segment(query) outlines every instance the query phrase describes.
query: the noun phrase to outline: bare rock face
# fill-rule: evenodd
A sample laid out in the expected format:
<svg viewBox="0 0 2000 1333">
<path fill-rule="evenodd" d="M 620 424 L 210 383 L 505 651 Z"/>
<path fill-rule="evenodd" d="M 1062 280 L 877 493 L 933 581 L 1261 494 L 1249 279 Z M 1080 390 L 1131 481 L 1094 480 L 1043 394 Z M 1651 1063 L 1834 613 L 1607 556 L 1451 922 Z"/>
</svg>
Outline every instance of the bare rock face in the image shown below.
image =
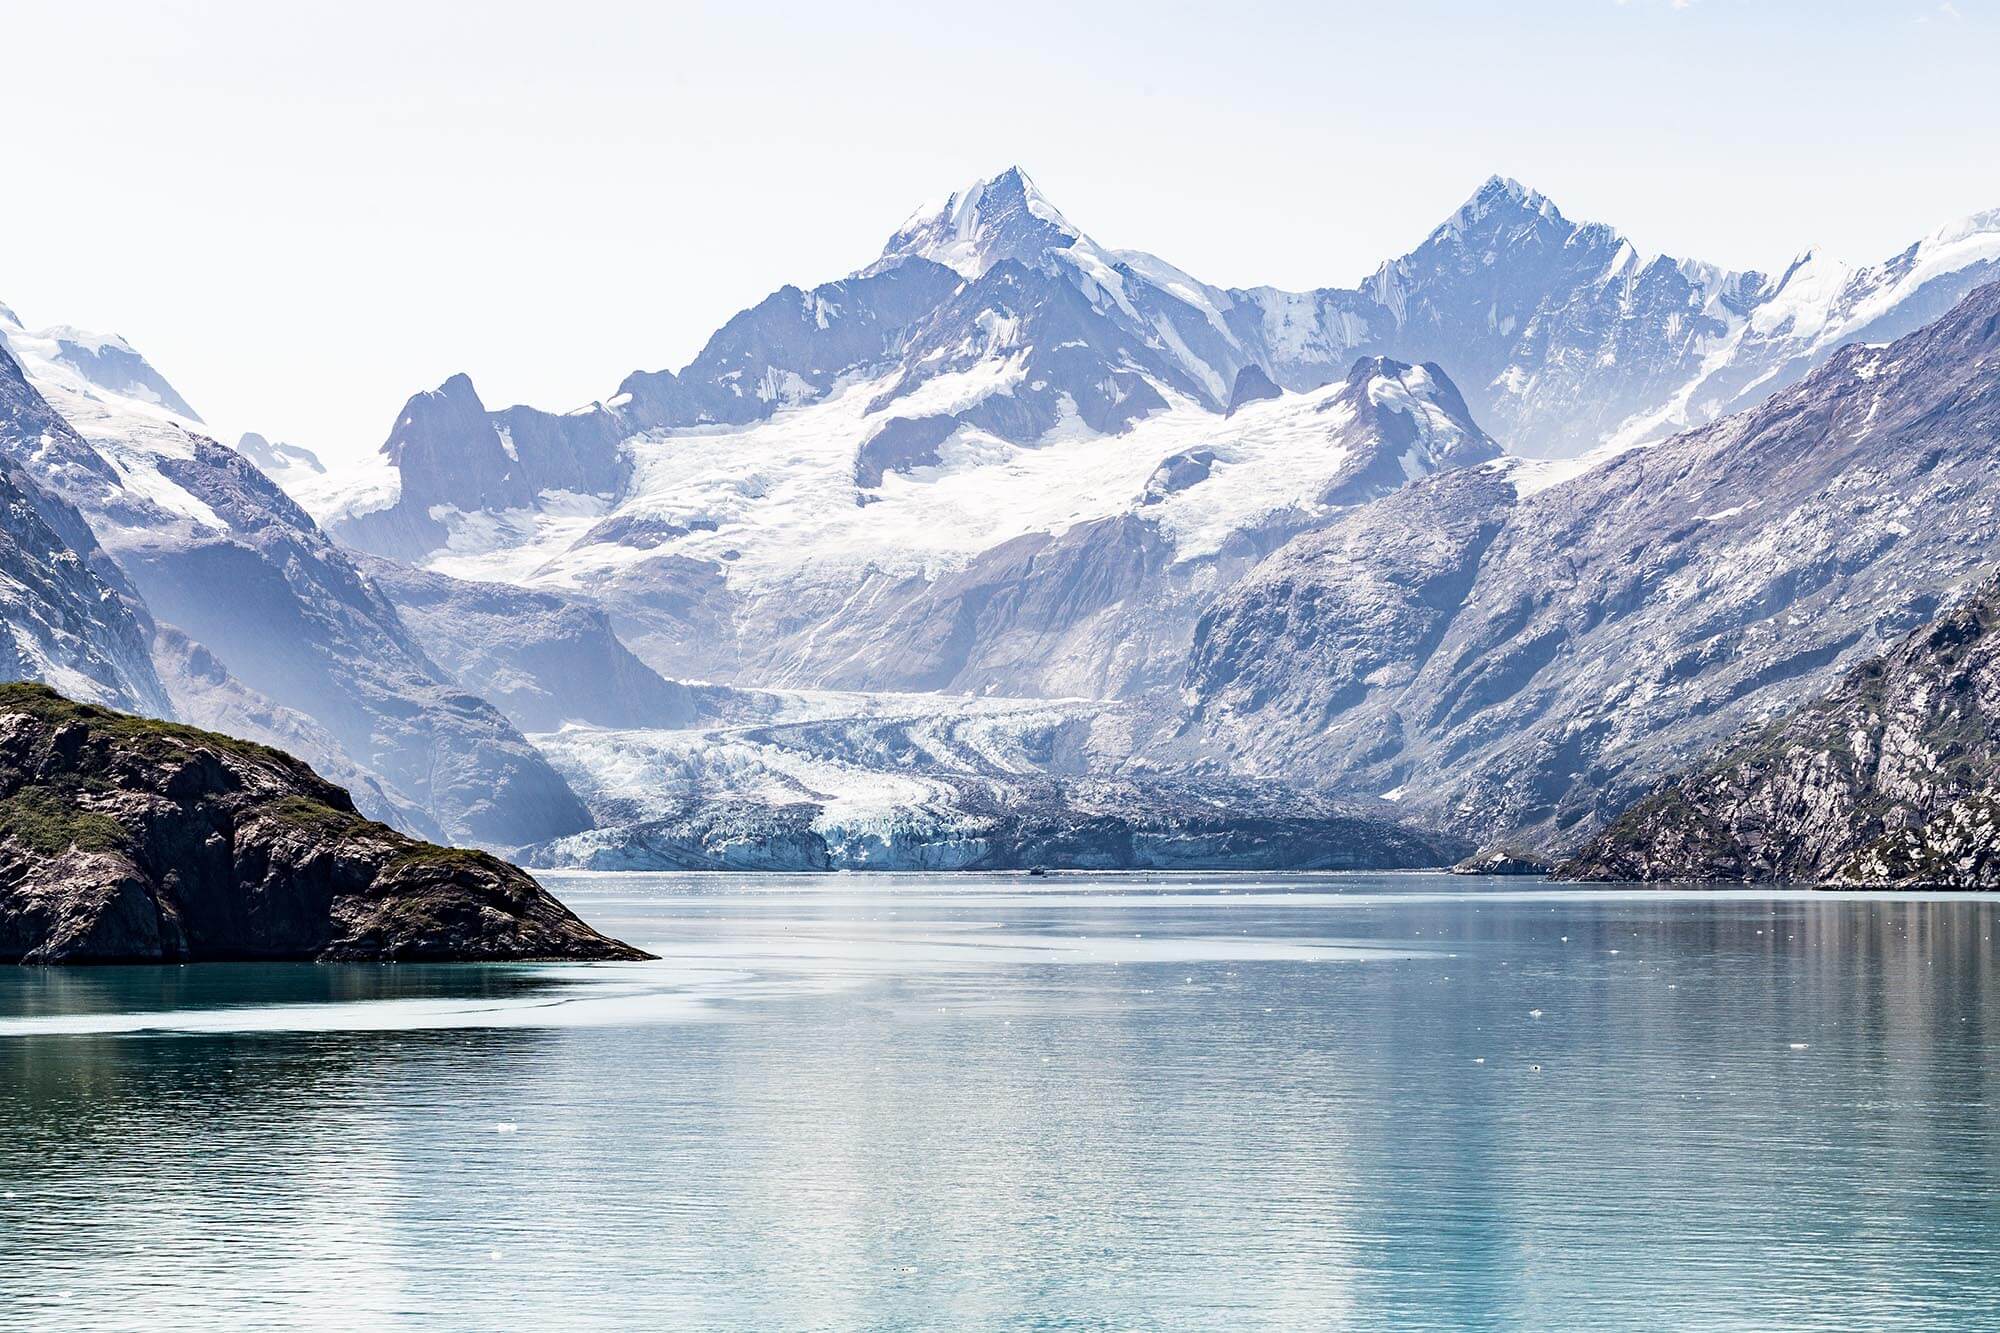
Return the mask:
<svg viewBox="0 0 2000 1333">
<path fill-rule="evenodd" d="M 1828 696 L 1692 770 L 1671 778 L 1611 825 L 1558 872 L 1567 877 L 1596 880 L 1770 880 L 1851 886 L 2000 888 L 2000 843 L 1994 827 L 2000 772 L 2000 581 L 1994 581 L 1883 656 L 1860 665 Z"/>
<path fill-rule="evenodd" d="M 347 794 L 282 752 L 220 735 L 73 702 L 42 685 L 0 684 L 0 960 L 39 963 L 178 962 L 225 960 L 401 961 L 620 960 L 646 955 L 590 929 L 523 872 L 489 855 L 420 842 L 359 816 Z"/>
</svg>

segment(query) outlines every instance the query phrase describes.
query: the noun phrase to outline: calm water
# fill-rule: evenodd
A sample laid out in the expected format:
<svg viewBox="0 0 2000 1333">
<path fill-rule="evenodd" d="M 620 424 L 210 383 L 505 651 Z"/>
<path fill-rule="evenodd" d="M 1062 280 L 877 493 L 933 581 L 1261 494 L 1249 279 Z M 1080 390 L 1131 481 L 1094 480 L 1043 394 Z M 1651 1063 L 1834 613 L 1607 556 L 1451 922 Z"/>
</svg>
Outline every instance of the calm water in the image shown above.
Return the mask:
<svg viewBox="0 0 2000 1333">
<path fill-rule="evenodd" d="M 1566 890 L 1420 876 L 744 880 L 655 876 L 549 877 L 591 921 L 664 955 L 650 965 L 468 968 L 252 966 L 0 972 L 0 1322 L 10 1326 L 651 1327 L 655 1328 L 2000 1327 L 2000 1002 L 1990 900 Z"/>
</svg>

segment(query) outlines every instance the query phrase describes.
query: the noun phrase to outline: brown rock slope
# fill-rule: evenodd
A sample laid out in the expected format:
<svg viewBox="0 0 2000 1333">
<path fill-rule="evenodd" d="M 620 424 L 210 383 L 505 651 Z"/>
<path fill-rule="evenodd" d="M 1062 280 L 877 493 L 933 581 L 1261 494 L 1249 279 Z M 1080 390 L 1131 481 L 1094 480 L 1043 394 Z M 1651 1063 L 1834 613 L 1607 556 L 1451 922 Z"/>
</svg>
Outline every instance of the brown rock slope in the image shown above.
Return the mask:
<svg viewBox="0 0 2000 1333">
<path fill-rule="evenodd" d="M 72 702 L 43 685 L 0 684 L 0 960 L 42 963 L 244 960 L 389 961 L 622 960 L 647 955 L 593 931 L 526 874 L 493 856 L 420 842 L 357 815 L 348 794 L 280 751 L 208 732 Z"/>
<path fill-rule="evenodd" d="M 1655 789 L 1588 844 L 1557 874 L 1591 880 L 1750 880 L 1855 886 L 2000 888 L 2000 837 L 1994 816 L 2000 804 L 2000 580 L 1992 581 L 1884 654 L 1855 668 L 1830 694 Z"/>
</svg>

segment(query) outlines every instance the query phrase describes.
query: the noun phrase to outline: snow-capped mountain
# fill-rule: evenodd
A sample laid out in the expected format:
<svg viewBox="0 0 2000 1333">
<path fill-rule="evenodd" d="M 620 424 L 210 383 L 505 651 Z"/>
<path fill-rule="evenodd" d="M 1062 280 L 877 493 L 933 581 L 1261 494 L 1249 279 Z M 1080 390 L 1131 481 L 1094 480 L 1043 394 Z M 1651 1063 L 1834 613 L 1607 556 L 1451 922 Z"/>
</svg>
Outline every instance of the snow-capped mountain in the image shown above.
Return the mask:
<svg viewBox="0 0 2000 1333">
<path fill-rule="evenodd" d="M 0 337 L 20 360 L 48 367 L 61 367 L 80 382 L 132 403 L 143 404 L 188 421 L 199 423 L 200 418 L 175 389 L 131 344 L 118 335 L 96 333 L 64 325 L 28 331 L 12 310 L 0 304 Z"/>
<path fill-rule="evenodd" d="M 260 434 L 252 432 L 240 435 L 234 449 L 287 489 L 287 479 L 293 477 L 324 476 L 328 470 L 312 451 L 286 442 L 273 442 Z"/>
<path fill-rule="evenodd" d="M 964 278 L 974 281 L 1004 259 L 1035 267 L 1051 256 L 1070 252 L 1081 243 L 1094 266 L 1102 266 L 1102 253 L 1054 207 L 1022 170 L 1014 166 L 990 179 L 977 181 L 939 201 L 922 204 L 888 240 L 882 255 L 868 271 L 888 269 L 907 259 L 922 259 L 951 269 Z"/>
<path fill-rule="evenodd" d="M 547 763 L 494 708 L 466 692 L 426 657 L 390 605 L 301 509 L 241 455 L 205 437 L 179 395 L 127 344 L 70 330 L 29 332 L 9 312 L 0 323 L 0 338 L 40 414 L 0 440 L 21 472 L 62 500 L 89 548 L 103 564 L 101 578 L 127 595 L 154 662 L 123 701 L 130 707 L 229 729 L 293 749 L 329 775 L 351 783 L 369 812 L 416 832 L 507 846 L 587 828 L 589 815 Z M 117 349 L 115 358 L 79 359 L 71 348 Z"/>
<path fill-rule="evenodd" d="M 1765 423 L 1848 344 L 1906 335 L 2000 270 L 2000 212 L 1945 227 L 1885 264 L 1851 269 L 1811 256 L 1775 277 L 1638 251 L 1609 226 L 1571 221 L 1544 195 L 1494 176 L 1417 245 L 1351 287 L 1220 289 L 1150 254 L 1101 245 L 1013 168 L 918 210 L 867 264 L 834 283 L 780 290 L 731 319 L 684 368 L 630 373 L 605 400 L 571 412 L 489 407 L 464 375 L 410 398 L 367 468 L 347 471 L 258 443 L 259 462 L 342 542 L 389 561 L 357 573 L 308 520 L 244 498 L 263 476 L 198 433 L 156 390 L 133 399 L 99 381 L 112 373 L 41 334 L 39 375 L 90 441 L 90 458 L 41 457 L 175 621 L 228 662 L 276 663 L 274 646 L 225 618 L 204 621 L 184 547 L 286 541 L 315 586 L 352 586 L 412 672 L 488 695 L 523 728 L 587 722 L 605 739 L 563 744 L 569 772 L 607 806 L 594 756 L 636 754 L 617 734 L 646 731 L 651 754 L 680 753 L 705 720 L 684 679 L 766 688 L 1126 701 L 1093 781 L 1120 767 L 1294 777 L 1404 798 L 1415 811 L 1478 829 L 1583 827 L 1615 792 L 1783 690 L 1693 669 L 1606 722 L 1598 716 L 1623 639 L 1600 637 L 1625 614 L 1644 555 L 1571 513 L 1654 502 L 1674 488 L 1632 458 L 1698 457 L 1735 487 L 1705 490 L 1698 534 L 1719 533 L 1770 481 L 1722 448 L 1745 419 Z M 1869 581 L 1835 619 L 1901 627 L 1918 604 Z M 1646 628 L 1669 659 L 1707 620 L 1676 602 Z M 350 618 L 322 640 L 330 658 L 382 657 Z M 1560 584 L 1586 564 L 1616 584 L 1579 608 Z M 1850 651 L 1846 643 L 1807 649 L 1797 676 Z M 1638 475 L 1658 495 L 1589 499 Z M 1707 540 L 1642 517 L 1651 542 Z M 1638 447 L 1764 403 L 1654 451 Z M 1476 791 L 1459 761 L 1469 755 L 1491 770 Z M 1592 740 L 1561 731 L 1577 718 L 1609 730 Z"/>
<path fill-rule="evenodd" d="M 1148 255 L 1103 249 L 1067 221 L 1020 171 L 1008 171 L 918 213 L 862 271 L 809 292 L 787 288 L 731 321 L 685 370 L 632 375 L 606 403 L 557 417 L 526 408 L 490 411 L 464 376 L 409 400 L 373 470 L 342 498 L 316 478 L 301 487 L 343 541 L 462 579 L 533 586 L 601 601 L 639 656 L 666 675 L 805 686 L 1129 693 L 1173 677 L 1200 603 L 1294 531 L 1418 476 L 1497 455 L 1446 369 L 1343 354 L 1307 392 L 1283 391 L 1229 326 L 1230 298 Z M 1023 563 L 1048 594 L 991 592 Z"/>
<path fill-rule="evenodd" d="M 639 656 L 669 676 L 858 689 L 939 688 L 1118 695 L 1174 675 L 1201 602 L 1289 534 L 1418 475 L 1496 456 L 1499 449 L 1472 421 L 1441 370 L 1369 359 L 1350 378 L 1311 394 L 1245 398 L 1219 437 L 1214 414 L 1193 405 L 1141 419 L 1112 445 L 1083 425 L 1022 445 L 973 428 L 956 428 L 925 458 L 900 458 L 857 486 L 855 440 L 867 440 L 882 380 L 857 380 L 826 399 L 733 431 L 653 432 L 626 441 L 631 495 L 615 505 L 591 496 L 459 522 L 455 545 L 430 557 L 430 570 L 473 581 L 519 583 L 600 601 Z"/>
<path fill-rule="evenodd" d="M 19 453 L 70 431 L 28 381 L 12 353 L 0 346 L 0 624 L 0 679 L 35 679 L 54 686 L 70 697 L 125 709 L 164 713 L 167 697 L 150 658 L 144 613 L 76 510 L 36 481 L 16 459 Z"/>
<path fill-rule="evenodd" d="M 1079 432 L 1121 437 L 1140 421 L 1194 410 L 1223 418 L 1244 372 L 1295 393 L 1342 379 L 1364 354 L 1443 367 L 1477 418 L 1516 454 L 1573 457 L 1608 442 L 1642 443 L 1752 404 L 1803 375 L 1844 341 L 1882 341 L 1917 328 L 2000 268 L 2000 211 L 1945 226 L 1887 263 L 1853 269 L 1811 254 L 1775 278 L 1674 256 L 1643 256 L 1610 226 L 1570 221 L 1546 196 L 1496 175 L 1417 245 L 1353 286 L 1300 291 L 1216 288 L 1143 251 L 1109 249 L 1090 238 L 1016 167 L 918 210 L 856 275 L 806 291 L 787 287 L 729 321 L 685 369 L 630 374 L 606 402 L 560 416 L 519 407 L 489 412 L 462 380 L 412 399 L 368 476 L 303 486 L 301 497 L 347 541 L 406 559 L 469 544 L 519 543 L 533 526 L 523 515 L 634 499 L 634 480 L 620 462 L 636 439 L 680 432 L 729 435 L 868 388 L 848 428 L 855 489 L 868 493 L 887 472 L 927 465 L 951 437 L 1026 445 Z"/>
<path fill-rule="evenodd" d="M 2000 214 L 1941 230 L 1886 265 L 1847 271 L 1814 259 L 1775 279 L 1637 251 L 1609 226 L 1570 222 L 1546 196 L 1495 176 L 1416 247 L 1355 286 L 1303 292 L 1215 288 L 1144 252 L 1105 248 L 1072 222 L 1016 168 L 919 209 L 854 276 L 806 291 L 787 287 L 731 320 L 685 369 L 631 374 L 607 401 L 567 414 L 485 406 L 464 376 L 411 399 L 366 475 L 286 478 L 342 541 L 463 578 L 535 585 L 600 598 L 643 658 L 665 673 L 807 685 L 900 685 L 945 679 L 962 688 L 1023 688 L 1017 674 L 928 670 L 857 677 L 843 644 L 866 638 L 925 592 L 950 602 L 950 582 L 1021 553 L 1015 542 L 1065 543 L 1097 523 L 1119 562 L 1185 563 L 1263 553 L 1313 507 L 1340 507 L 1328 484 L 1355 444 L 1334 442 L 1320 399 L 1370 357 L 1432 367 L 1464 418 L 1519 454 L 1570 456 L 1651 440 L 1758 400 L 1807 372 L 1847 339 L 1892 337 L 1935 315 L 2000 263 Z M 1151 671 L 1057 668 L 1032 687 L 1127 691 Z M 1206 572 L 1192 596 L 1222 587 Z"/>
<path fill-rule="evenodd" d="M 2000 560 L 2000 282 L 1980 288 L 1931 325 L 1885 346 L 1849 345 L 1804 380 L 1756 408 L 1650 448 L 1634 449 L 1555 486 L 1519 460 L 1426 479 L 1296 540 L 1219 598 L 1198 629 L 1185 686 L 1190 731 L 1155 748 L 1161 763 L 1221 752 L 1240 772 L 1317 774 L 1338 785 L 1399 795 L 1406 807 L 1491 839 L 1527 833 L 1555 846 L 1577 839 L 1636 797 L 1655 777 L 1743 727 L 1819 694 L 1852 662 L 1878 651 L 1952 601 Z"/>
</svg>

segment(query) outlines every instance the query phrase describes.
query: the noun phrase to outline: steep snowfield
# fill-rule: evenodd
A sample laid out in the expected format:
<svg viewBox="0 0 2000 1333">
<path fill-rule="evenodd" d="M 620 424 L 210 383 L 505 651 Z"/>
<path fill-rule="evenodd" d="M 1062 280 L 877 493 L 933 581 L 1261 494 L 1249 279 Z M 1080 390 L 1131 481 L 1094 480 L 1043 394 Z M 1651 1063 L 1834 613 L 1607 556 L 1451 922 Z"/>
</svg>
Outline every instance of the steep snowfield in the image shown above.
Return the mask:
<svg viewBox="0 0 2000 1333">
<path fill-rule="evenodd" d="M 34 332 L 23 328 L 11 311 L 0 305 L 0 336 L 44 399 L 117 469 L 122 486 L 170 513 L 214 529 L 226 526 L 211 508 L 160 470 L 161 459 L 192 459 L 195 446 L 190 433 L 208 434 L 199 418 L 168 405 L 162 398 L 180 399 L 169 389 L 164 395 L 138 382 L 122 393 L 93 380 L 66 349 L 77 346 L 120 351 L 141 366 L 145 364 L 121 337 L 88 333 L 64 325 Z M 99 532 L 100 539 L 112 544 L 116 534 Z"/>
<path fill-rule="evenodd" d="M 1210 448 L 1216 457 L 1207 478 L 1146 506 L 1184 559 L 1212 553 L 1234 535 L 1283 510 L 1310 513 L 1353 454 L 1339 434 L 1354 419 L 1337 386 L 1246 404 L 1220 429 L 1216 416 L 1183 399 L 1119 436 L 1098 436 L 1071 418 L 1034 445 L 1016 445 L 962 426 L 940 446 L 938 465 L 891 473 L 864 496 L 853 477 L 856 452 L 878 422 L 868 411 L 887 378 L 849 382 L 827 399 L 743 428 L 697 428 L 644 435 L 626 442 L 635 465 L 632 493 L 609 517 L 654 520 L 674 536 L 645 546 L 585 539 L 608 515 L 595 501 L 551 495 L 540 510 L 491 515 L 441 514 L 452 533 L 451 546 L 425 563 L 435 571 L 469 579 L 587 587 L 595 576 L 667 554 L 726 563 L 732 584 L 752 588 L 812 574 L 816 581 L 843 582 L 862 572 L 935 577 L 1014 537 L 1132 511 L 1161 463 L 1194 447 Z M 1425 449 L 1444 449 L 1463 432 L 1434 404 L 1428 372 L 1414 366 L 1398 377 L 1378 377 L 1368 391 L 1376 404 L 1412 418 L 1420 442 L 1403 462 L 1409 475 L 1422 475 L 1438 465 Z"/>
<path fill-rule="evenodd" d="M 1977 213 L 1941 226 L 1898 255 L 1875 265 L 1859 266 L 1813 249 L 1801 254 L 1768 292 L 1741 316 L 1712 307 L 1724 323 L 1724 333 L 1700 342 L 1701 368 L 1655 410 L 1631 416 L 1607 441 L 1614 446 L 1653 442 L 1753 403 L 1764 393 L 1794 381 L 1842 345 L 1853 341 L 1888 342 L 1939 315 L 1972 285 L 2000 276 L 2000 208 Z"/>
</svg>

